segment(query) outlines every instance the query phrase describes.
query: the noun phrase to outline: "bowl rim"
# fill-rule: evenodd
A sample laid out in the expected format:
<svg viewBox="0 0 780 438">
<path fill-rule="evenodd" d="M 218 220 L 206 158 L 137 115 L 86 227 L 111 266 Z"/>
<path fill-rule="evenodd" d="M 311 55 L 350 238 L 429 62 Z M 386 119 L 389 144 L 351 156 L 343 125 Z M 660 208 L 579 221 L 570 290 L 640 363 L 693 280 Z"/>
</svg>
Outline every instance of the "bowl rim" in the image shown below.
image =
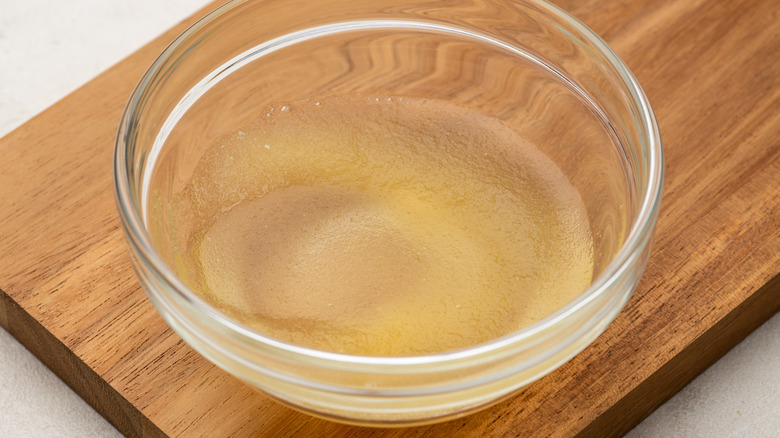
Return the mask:
<svg viewBox="0 0 780 438">
<path fill-rule="evenodd" d="M 476 345 L 438 353 L 408 356 L 364 356 L 331 352 L 293 344 L 264 335 L 234 320 L 209 304 L 185 285 L 170 269 L 154 249 L 140 213 L 134 206 L 134 194 L 129 181 L 130 168 L 127 158 L 128 144 L 125 140 L 134 127 L 135 115 L 145 99 L 145 92 L 168 59 L 189 37 L 228 11 L 248 0 L 231 0 L 203 17 L 178 36 L 158 57 L 145 73 L 132 93 L 122 114 L 115 142 L 114 157 L 114 192 L 122 225 L 133 251 L 155 275 L 171 286 L 171 290 L 186 303 L 221 326 L 256 345 L 264 345 L 289 354 L 340 364 L 398 367 L 458 362 L 496 352 L 520 344 L 526 339 L 553 328 L 607 292 L 612 284 L 620 280 L 629 268 L 637 261 L 652 235 L 661 202 L 663 178 L 663 154 L 659 128 L 648 99 L 635 77 L 614 51 L 591 29 L 561 8 L 544 0 L 526 0 L 567 23 L 598 49 L 603 57 L 607 60 L 639 111 L 637 120 L 646 136 L 642 145 L 646 157 L 648 177 L 646 187 L 639 180 L 640 188 L 646 188 L 646 193 L 641 197 L 636 217 L 620 249 L 596 279 L 573 300 L 541 320 L 498 338 Z"/>
</svg>

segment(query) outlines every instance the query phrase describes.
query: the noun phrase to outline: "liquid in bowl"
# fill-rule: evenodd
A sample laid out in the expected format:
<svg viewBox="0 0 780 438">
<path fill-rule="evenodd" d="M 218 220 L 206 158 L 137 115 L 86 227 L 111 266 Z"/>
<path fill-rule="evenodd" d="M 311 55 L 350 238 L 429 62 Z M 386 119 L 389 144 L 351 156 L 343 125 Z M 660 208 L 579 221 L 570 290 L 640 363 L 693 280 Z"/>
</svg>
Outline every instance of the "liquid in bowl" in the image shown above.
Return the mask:
<svg viewBox="0 0 780 438">
<path fill-rule="evenodd" d="M 185 188 L 166 204 L 152 208 L 150 233 L 160 246 L 168 244 L 163 236 L 178 235 L 170 263 L 187 286 L 230 317 L 269 337 L 319 350 L 366 356 L 414 356 L 461 349 L 505 336 L 546 317 L 581 293 L 591 283 L 593 272 L 593 244 L 586 210 L 578 193 L 558 167 L 539 150 L 499 120 L 444 102 L 420 98 L 354 95 L 277 105 L 258 117 L 258 121 L 215 142 L 201 158 Z M 159 218 L 161 209 L 172 211 L 167 223 Z"/>
</svg>

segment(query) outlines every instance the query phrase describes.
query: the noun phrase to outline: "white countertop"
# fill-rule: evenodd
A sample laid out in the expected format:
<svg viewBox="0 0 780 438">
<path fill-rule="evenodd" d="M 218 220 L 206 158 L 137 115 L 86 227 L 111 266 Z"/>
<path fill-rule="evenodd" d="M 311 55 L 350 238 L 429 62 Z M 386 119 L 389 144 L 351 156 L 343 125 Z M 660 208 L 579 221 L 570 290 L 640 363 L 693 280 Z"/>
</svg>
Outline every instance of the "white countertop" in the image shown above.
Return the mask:
<svg viewBox="0 0 780 438">
<path fill-rule="evenodd" d="M 207 4 L 209 0 L 24 0 L 0 0 L 0 137 L 5 135 L 195 11 Z M 780 315 L 776 315 L 632 431 L 628 437 L 780 437 Z M 121 436 L 118 432 L 4 330 L 0 329 L 0 437 L 106 437 Z"/>
</svg>

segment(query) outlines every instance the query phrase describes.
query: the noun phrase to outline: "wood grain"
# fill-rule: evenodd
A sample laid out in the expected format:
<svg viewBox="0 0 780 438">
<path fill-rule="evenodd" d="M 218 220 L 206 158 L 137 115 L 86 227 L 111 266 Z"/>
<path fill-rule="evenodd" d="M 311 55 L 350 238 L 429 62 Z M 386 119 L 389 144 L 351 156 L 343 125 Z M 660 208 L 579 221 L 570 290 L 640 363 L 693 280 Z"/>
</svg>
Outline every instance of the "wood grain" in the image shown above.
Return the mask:
<svg viewBox="0 0 780 438">
<path fill-rule="evenodd" d="M 0 140 L 0 323 L 118 428 L 128 436 L 449 436 L 617 436 L 628 430 L 780 308 L 780 9 L 773 0 L 738 1 L 694 0 L 607 2 L 563 0 L 557 2 L 604 37 L 635 73 L 653 104 L 663 135 L 666 157 L 666 185 L 653 254 L 643 280 L 620 316 L 596 342 L 564 366 L 513 397 L 485 411 L 443 424 L 409 429 L 356 428 L 309 417 L 275 403 L 208 363 L 169 330 L 141 291 L 131 269 L 113 200 L 111 155 L 116 127 L 127 96 L 152 60 L 192 19 L 178 26 Z"/>
</svg>

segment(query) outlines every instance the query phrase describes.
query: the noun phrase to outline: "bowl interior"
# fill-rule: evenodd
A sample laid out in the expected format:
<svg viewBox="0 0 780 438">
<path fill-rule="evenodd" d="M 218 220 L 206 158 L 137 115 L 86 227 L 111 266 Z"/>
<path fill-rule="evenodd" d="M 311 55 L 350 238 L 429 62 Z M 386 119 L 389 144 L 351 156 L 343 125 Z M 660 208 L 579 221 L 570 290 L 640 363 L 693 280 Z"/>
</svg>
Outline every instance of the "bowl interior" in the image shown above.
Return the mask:
<svg viewBox="0 0 780 438">
<path fill-rule="evenodd" d="M 195 290 L 200 263 L 185 260 L 182 255 L 199 220 L 206 220 L 216 212 L 184 215 L 174 213 L 177 196 L 192 185 L 194 172 L 208 150 L 224 139 L 281 109 L 309 100 L 342 96 L 422 98 L 451 104 L 496 119 L 553 161 L 582 198 L 593 239 L 593 280 L 599 276 L 621 247 L 631 225 L 634 200 L 631 171 L 624 148 L 607 113 L 582 86 L 558 70 L 552 62 L 527 47 L 511 45 L 492 36 L 456 26 L 405 20 L 363 20 L 327 24 L 263 41 L 228 60 L 196 47 L 183 53 L 176 68 L 187 70 L 189 62 L 210 72 L 189 90 L 179 90 L 178 102 L 163 123 L 145 162 L 141 188 L 143 217 L 156 250 L 187 286 Z M 235 200 L 228 196 L 212 204 L 214 209 L 227 209 Z M 257 188 L 233 187 L 225 190 L 257 192 Z"/>
<path fill-rule="evenodd" d="M 547 11 L 529 7 L 511 29 L 499 28 L 500 19 L 476 25 L 437 18 L 408 20 L 406 14 L 386 11 L 374 18 L 350 17 L 344 10 L 337 18 L 321 17 L 304 26 L 282 25 L 286 33 L 274 32 L 273 26 L 259 30 L 248 13 L 249 4 L 236 4 L 174 44 L 153 68 L 157 73 L 146 78 L 139 101 L 143 123 L 137 121 L 130 179 L 136 195 L 136 208 L 156 251 L 170 270 L 185 280 L 199 268 L 177 262 L 192 225 L 170 214 L 174 199 L 191 184 L 194 171 L 204 155 L 216 143 L 288 103 L 345 95 L 410 97 L 442 101 L 491 117 L 515 132 L 555 163 L 579 194 L 584 204 L 593 241 L 594 265 L 591 279 L 596 280 L 613 261 L 637 218 L 639 190 L 643 188 L 636 174 L 645 159 L 635 114 L 636 106 L 622 76 L 616 75 L 600 54 L 582 48 L 583 41 L 555 30 L 555 24 L 544 21 Z"/>
</svg>

